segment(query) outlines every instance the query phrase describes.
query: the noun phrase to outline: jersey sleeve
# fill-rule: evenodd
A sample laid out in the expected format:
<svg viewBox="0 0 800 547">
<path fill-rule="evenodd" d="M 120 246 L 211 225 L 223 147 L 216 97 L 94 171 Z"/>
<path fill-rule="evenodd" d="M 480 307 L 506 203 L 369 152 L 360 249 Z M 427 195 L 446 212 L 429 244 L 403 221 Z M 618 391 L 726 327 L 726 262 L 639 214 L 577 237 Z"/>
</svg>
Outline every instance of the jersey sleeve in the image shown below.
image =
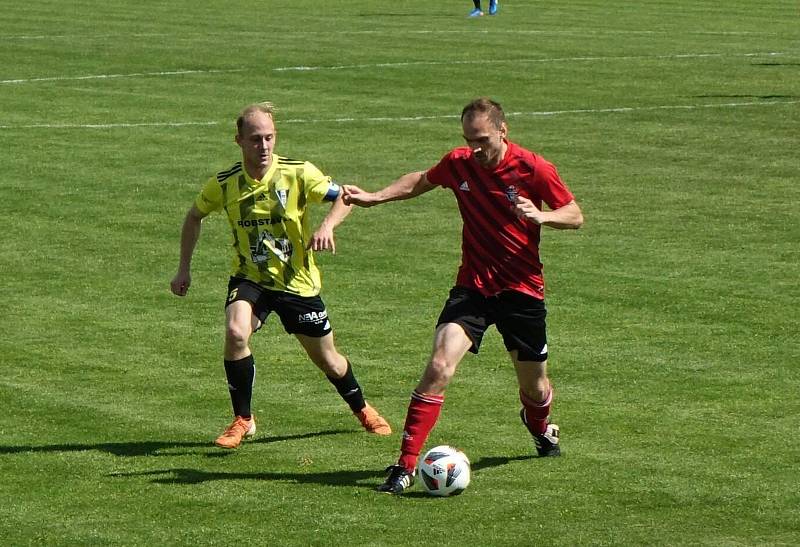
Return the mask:
<svg viewBox="0 0 800 547">
<path fill-rule="evenodd" d="M 548 206 L 552 210 L 562 207 L 574 200 L 574 196 L 561 179 L 555 166 L 551 163 L 545 160 L 541 160 L 537 166 L 534 178 L 534 187 L 537 193 Z"/>
<path fill-rule="evenodd" d="M 448 153 L 434 166 L 429 169 L 426 173 L 426 178 L 430 183 L 435 185 L 449 188 L 454 186 L 454 178 L 452 174 L 452 153 Z"/>
<path fill-rule="evenodd" d="M 336 200 L 341 193 L 341 187 L 329 176 L 324 175 L 319 169 L 309 162 L 305 162 L 303 174 L 305 195 L 308 201 L 318 203 L 325 201 L 331 202 Z"/>
<path fill-rule="evenodd" d="M 222 188 L 216 177 L 211 177 L 206 183 L 196 198 L 194 204 L 198 210 L 205 214 L 220 210 L 223 205 L 223 193 Z"/>
</svg>

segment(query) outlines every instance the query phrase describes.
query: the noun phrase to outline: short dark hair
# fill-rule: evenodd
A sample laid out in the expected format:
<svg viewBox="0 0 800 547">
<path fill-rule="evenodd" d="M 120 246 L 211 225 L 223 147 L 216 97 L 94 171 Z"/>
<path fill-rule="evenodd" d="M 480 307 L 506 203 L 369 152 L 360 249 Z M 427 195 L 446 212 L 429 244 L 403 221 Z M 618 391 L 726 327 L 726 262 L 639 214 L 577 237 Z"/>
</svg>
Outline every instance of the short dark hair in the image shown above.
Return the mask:
<svg viewBox="0 0 800 547">
<path fill-rule="evenodd" d="M 462 123 L 465 118 L 472 118 L 478 114 L 486 114 L 491 122 L 498 130 L 506 120 L 504 112 L 501 105 L 497 102 L 487 97 L 480 97 L 472 101 L 465 106 L 462 111 L 461 117 Z"/>
</svg>

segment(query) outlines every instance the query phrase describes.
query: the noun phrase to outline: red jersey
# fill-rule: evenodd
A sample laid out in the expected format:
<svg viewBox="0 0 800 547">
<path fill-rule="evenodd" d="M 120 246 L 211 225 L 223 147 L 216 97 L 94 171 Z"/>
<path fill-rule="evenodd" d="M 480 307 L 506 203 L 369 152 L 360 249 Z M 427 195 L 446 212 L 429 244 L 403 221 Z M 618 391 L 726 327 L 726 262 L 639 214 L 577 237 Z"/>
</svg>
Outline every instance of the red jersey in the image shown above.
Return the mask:
<svg viewBox="0 0 800 547">
<path fill-rule="evenodd" d="M 517 217 L 514 211 L 514 199 L 519 195 L 531 200 L 540 210 L 544 201 L 550 209 L 557 209 L 569 203 L 575 198 L 560 178 L 554 165 L 530 151 L 507 141 L 507 151 L 500 164 L 493 169 L 486 169 L 474 159 L 470 148 L 462 147 L 452 150 L 438 164 L 427 171 L 426 178 L 430 183 L 451 189 L 455 194 L 463 221 L 462 240 L 462 262 L 457 275 L 456 285 L 477 290 L 487 297 L 506 290 L 515 290 L 544 300 L 544 282 L 539 254 L 540 226 Z"/>
</svg>

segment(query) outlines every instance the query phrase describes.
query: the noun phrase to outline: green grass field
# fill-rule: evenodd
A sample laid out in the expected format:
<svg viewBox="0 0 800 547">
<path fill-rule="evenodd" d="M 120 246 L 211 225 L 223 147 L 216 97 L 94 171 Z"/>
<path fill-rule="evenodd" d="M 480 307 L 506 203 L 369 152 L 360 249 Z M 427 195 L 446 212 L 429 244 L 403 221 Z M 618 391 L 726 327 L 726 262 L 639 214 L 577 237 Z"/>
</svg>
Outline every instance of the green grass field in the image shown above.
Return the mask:
<svg viewBox="0 0 800 547">
<path fill-rule="evenodd" d="M 468 0 L 225 2 L 40 1 L 32 4 L 0 0 L 0 208 L 0 302 L 0 545 L 756 545 L 800 545 L 800 348 L 798 342 L 800 86 L 800 11 L 791 0 L 502 1 L 499 16 L 468 20 Z M 237 452 L 220 452 L 210 443 L 231 418 L 221 359 L 223 302 L 229 264 L 227 227 L 220 215 L 208 219 L 195 257 L 191 292 L 180 300 L 167 289 L 176 267 L 180 224 L 203 180 L 240 157 L 233 140 L 233 117 L 248 102 L 269 99 L 278 106 L 279 153 L 309 160 L 341 181 L 376 190 L 405 172 L 427 168 L 462 140 L 458 116 L 464 103 L 479 95 L 491 95 L 507 108 L 511 138 L 553 161 L 585 210 L 586 224 L 579 232 L 544 231 L 552 378 L 558 391 L 552 417 L 562 427 L 565 457 L 538 461 L 520 423 L 514 373 L 497 333 L 491 330 L 479 355 L 464 360 L 427 446 L 449 442 L 463 448 L 473 461 L 473 483 L 461 497 L 383 496 L 372 491 L 397 453 L 409 395 L 428 356 L 433 326 L 460 259 L 460 222 L 452 195 L 439 190 L 412 201 L 355 212 L 337 232 L 338 253 L 319 256 L 338 345 L 350 358 L 369 398 L 397 430 L 389 439 L 364 435 L 335 392 L 274 318 L 252 341 L 258 365 L 255 403 L 261 434 Z"/>
</svg>

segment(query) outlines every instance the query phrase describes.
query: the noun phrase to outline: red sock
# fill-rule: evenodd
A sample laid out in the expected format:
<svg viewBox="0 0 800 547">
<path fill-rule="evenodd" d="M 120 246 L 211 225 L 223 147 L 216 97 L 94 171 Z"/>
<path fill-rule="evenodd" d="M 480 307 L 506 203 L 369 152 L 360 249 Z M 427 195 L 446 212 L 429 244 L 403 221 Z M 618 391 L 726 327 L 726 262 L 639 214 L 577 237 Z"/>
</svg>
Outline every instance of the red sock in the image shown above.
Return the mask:
<svg viewBox="0 0 800 547">
<path fill-rule="evenodd" d="M 520 397 L 524 410 L 524 415 L 523 420 L 530 433 L 534 435 L 540 435 L 544 434 L 547 428 L 547 422 L 550 412 L 550 408 L 553 396 L 553 391 L 551 387 L 545 400 L 540 402 L 534 401 L 520 391 Z"/>
<path fill-rule="evenodd" d="M 397 463 L 410 471 L 416 468 L 417 460 L 422 448 L 439 417 L 444 400 L 444 395 L 430 395 L 420 394 L 415 389 L 412 393 L 404 427 L 401 448 L 401 455 Z"/>
</svg>

